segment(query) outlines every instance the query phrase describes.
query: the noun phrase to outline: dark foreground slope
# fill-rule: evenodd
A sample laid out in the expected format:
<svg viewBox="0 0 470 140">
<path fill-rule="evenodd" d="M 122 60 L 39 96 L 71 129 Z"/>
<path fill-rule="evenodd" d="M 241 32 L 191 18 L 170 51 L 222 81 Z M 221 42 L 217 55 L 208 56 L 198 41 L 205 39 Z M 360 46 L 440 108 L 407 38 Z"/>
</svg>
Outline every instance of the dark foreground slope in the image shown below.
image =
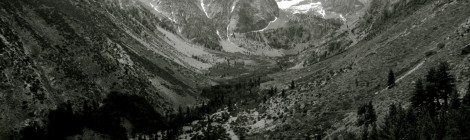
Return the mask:
<svg viewBox="0 0 470 140">
<path fill-rule="evenodd" d="M 135 1 L 130 0 L 112 1 L 64 0 L 1 0 L 0 5 L 0 129 L 0 139 L 18 138 L 19 132 L 22 128 L 34 124 L 43 126 L 48 124 L 47 118 L 49 111 L 64 103 L 70 103 L 71 112 L 82 112 L 84 106 L 101 103 L 111 91 L 118 91 L 127 95 L 136 95 L 143 98 L 158 114 L 171 113 L 178 106 L 196 103 L 195 96 L 196 88 L 206 84 L 205 79 L 189 68 L 181 66 L 173 61 L 172 57 L 164 57 L 156 51 L 164 52 L 164 47 L 171 46 L 163 41 L 164 35 L 156 27 L 162 27 L 172 31 L 172 26 L 156 18 L 151 12 Z M 142 40 L 149 40 L 160 45 L 151 47 Z"/>
</svg>

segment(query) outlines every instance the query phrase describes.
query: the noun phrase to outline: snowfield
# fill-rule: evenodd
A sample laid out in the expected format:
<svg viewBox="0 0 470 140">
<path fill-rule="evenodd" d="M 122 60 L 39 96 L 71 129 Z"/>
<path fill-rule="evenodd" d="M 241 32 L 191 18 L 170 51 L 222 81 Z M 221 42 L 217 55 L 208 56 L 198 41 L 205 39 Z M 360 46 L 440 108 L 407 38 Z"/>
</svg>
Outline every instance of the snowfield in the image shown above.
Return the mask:
<svg viewBox="0 0 470 140">
<path fill-rule="evenodd" d="M 282 10 L 288 11 L 294 13 L 292 14 L 303 13 L 308 13 L 306 12 L 314 11 L 323 17 L 325 17 L 326 13 L 326 12 L 323 7 L 321 2 L 307 2 L 307 0 L 280 0 L 282 1 L 277 1 L 278 7 Z"/>
</svg>

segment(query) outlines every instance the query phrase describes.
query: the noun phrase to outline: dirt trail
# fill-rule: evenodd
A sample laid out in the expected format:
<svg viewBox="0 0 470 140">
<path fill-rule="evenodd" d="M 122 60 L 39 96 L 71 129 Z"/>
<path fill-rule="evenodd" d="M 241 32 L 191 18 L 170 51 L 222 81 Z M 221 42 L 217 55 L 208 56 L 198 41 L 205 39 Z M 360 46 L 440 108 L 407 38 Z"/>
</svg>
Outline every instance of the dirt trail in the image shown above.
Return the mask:
<svg viewBox="0 0 470 140">
<path fill-rule="evenodd" d="M 424 60 L 418 64 L 412 69 L 410 70 L 406 73 L 400 77 L 396 80 L 395 79 L 395 83 L 398 83 L 405 78 L 417 70 L 421 67 L 423 66 L 423 65 L 426 61 L 426 59 Z M 389 88 L 388 85 L 387 87 L 378 92 L 374 93 L 377 94 L 381 93 Z"/>
<path fill-rule="evenodd" d="M 426 59 L 424 60 L 417 65 L 412 69 L 396 80 L 395 83 L 398 83 L 399 82 L 406 77 L 420 68 L 426 61 Z"/>
</svg>

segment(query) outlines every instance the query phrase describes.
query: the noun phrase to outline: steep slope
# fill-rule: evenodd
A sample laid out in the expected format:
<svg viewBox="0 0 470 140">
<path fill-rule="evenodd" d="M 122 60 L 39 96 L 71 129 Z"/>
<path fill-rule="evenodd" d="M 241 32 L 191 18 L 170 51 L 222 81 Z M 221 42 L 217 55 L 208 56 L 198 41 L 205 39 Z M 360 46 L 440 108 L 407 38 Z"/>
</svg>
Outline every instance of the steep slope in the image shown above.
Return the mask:
<svg viewBox="0 0 470 140">
<path fill-rule="evenodd" d="M 360 132 L 356 125 L 357 116 L 355 110 L 359 105 L 372 100 L 376 106 L 380 118 L 387 113 L 386 108 L 392 103 L 401 103 L 407 106 L 414 83 L 419 77 L 423 77 L 427 70 L 443 61 L 449 62 L 458 81 L 458 88 L 461 92 L 468 78 L 468 55 L 461 55 L 462 48 L 469 43 L 469 36 L 458 33 L 470 19 L 468 1 L 432 1 L 424 3 L 414 10 L 408 8 L 409 14 L 405 14 L 391 18 L 371 29 L 381 30 L 372 36 L 361 41 L 352 47 L 341 51 L 339 54 L 322 58 L 318 55 L 309 55 L 320 60 L 305 68 L 272 75 L 276 80 L 285 81 L 280 83 L 275 82 L 266 84 L 267 88 L 274 85 L 286 88 L 287 83 L 294 79 L 299 88 L 290 92 L 289 103 L 293 103 L 293 107 L 287 110 L 306 111 L 302 114 L 294 113 L 292 120 L 287 123 L 273 124 L 283 130 L 288 123 L 290 127 L 299 126 L 292 130 L 279 134 L 267 132 L 271 135 L 278 137 L 286 136 L 295 138 L 291 134 L 300 132 L 310 135 L 314 134 L 325 135 L 329 138 L 345 138 L 351 133 L 358 136 Z M 387 74 L 391 70 L 395 71 L 398 78 L 398 86 L 387 91 L 386 86 Z M 280 110 L 288 105 L 274 103 L 266 106 L 281 106 L 276 108 Z M 309 129 L 325 128 L 326 125 L 332 128 L 319 131 L 305 131 Z M 273 115 L 280 111 L 274 111 Z M 316 119 L 311 118 L 312 114 Z M 305 117 L 300 115 L 307 114 Z M 309 125 L 301 125 L 305 123 Z"/>
<path fill-rule="evenodd" d="M 348 20 L 346 19 L 357 15 L 359 11 L 366 7 L 368 0 L 361 1 L 359 0 L 276 0 L 280 8 L 285 11 L 289 12 L 293 14 L 304 13 L 312 13 L 316 15 L 320 16 L 324 18 L 340 18 L 343 20 Z"/>
<path fill-rule="evenodd" d="M 193 42 L 203 45 L 208 48 L 216 50 L 220 50 L 223 48 L 219 45 L 219 41 L 225 40 L 234 32 L 245 32 L 262 29 L 277 16 L 278 9 L 274 0 L 254 0 L 248 1 L 228 0 L 226 1 L 210 0 L 186 1 L 184 0 L 140 0 L 156 13 L 159 14 L 173 22 L 176 27 L 176 31 L 184 36 Z"/>
<path fill-rule="evenodd" d="M 288 70 L 270 75 L 274 80 L 261 84 L 262 88 L 268 89 L 279 88 L 273 96 L 260 91 L 259 95 L 270 97 L 255 107 L 245 107 L 241 105 L 235 113 L 224 110 L 214 114 L 215 118 L 219 116 L 224 117 L 224 112 L 233 113 L 226 119 L 218 120 L 214 125 L 225 128 L 230 135 L 234 130 L 237 136 L 249 139 L 311 139 L 315 138 L 332 139 L 360 139 L 361 130 L 357 123 L 360 116 L 357 116 L 357 108 L 362 104 L 372 101 L 378 115 L 378 125 L 382 127 L 383 119 L 388 111 L 387 107 L 393 103 L 408 107 L 413 88 L 417 80 L 423 77 L 427 71 L 442 62 L 450 63 L 451 72 L 456 78 L 457 91 L 461 96 L 466 90 L 467 82 L 470 77 L 469 68 L 469 56 L 466 52 L 469 42 L 470 3 L 464 0 L 450 1 L 436 1 L 421 1 L 418 5 L 404 1 L 394 1 L 406 5 L 400 9 L 394 12 L 396 15 L 385 20 L 377 20 L 373 27 L 365 29 L 360 26 L 355 27 L 355 31 L 360 31 L 365 38 L 359 37 L 356 44 L 342 42 L 349 42 L 347 35 L 343 34 L 325 41 L 317 47 L 319 51 L 326 50 L 332 54 L 320 55 L 313 50 L 302 52 L 306 54 L 297 56 L 299 61 L 316 60 L 305 63 L 304 67 Z M 389 89 L 387 85 L 387 76 L 390 70 L 394 71 L 397 78 L 395 87 Z M 375 14 L 369 18 L 382 19 L 381 11 Z M 358 22 L 366 22 L 368 18 L 364 19 Z M 388 9 L 389 5 L 380 8 Z M 405 10 L 407 14 L 400 13 Z M 386 1 L 375 1 L 381 3 Z"/>
<path fill-rule="evenodd" d="M 100 103 L 112 91 L 117 91 L 132 95 L 138 95 L 145 98 L 152 106 L 156 110 L 161 113 L 171 113 L 179 106 L 196 104 L 197 88 L 209 85 L 209 81 L 198 73 L 200 68 L 211 64 L 199 61 L 207 56 L 211 58 L 210 54 L 204 52 L 203 48 L 182 43 L 182 39 L 172 34 L 167 22 L 158 19 L 142 5 L 133 0 L 105 1 L 73 0 L 58 1 L 54 0 L 28 0 L 22 1 L 6 0 L 0 2 L 0 45 L 1 98 L 0 139 L 7 139 L 11 136 L 15 136 L 22 127 L 35 123 L 43 124 L 49 110 L 56 108 L 60 104 L 68 102 L 72 104 L 73 110 L 81 110 L 84 105 L 92 103 Z"/>
<path fill-rule="evenodd" d="M 295 54 L 310 49 L 317 49 L 317 46 L 323 44 L 325 40 L 332 40 L 332 38 L 343 38 L 343 36 L 348 36 L 354 33 L 348 33 L 350 29 L 359 19 L 359 17 L 363 16 L 368 7 L 369 1 L 349 1 L 327 0 L 318 1 L 304 0 L 277 0 L 277 4 L 280 9 L 279 15 L 264 28 L 263 29 L 245 33 L 234 33 L 230 41 L 235 43 L 246 49 L 251 53 L 272 56 L 282 56 Z M 344 44 L 352 44 L 348 42 L 355 42 L 355 38 L 352 38 L 348 41 Z M 260 52 L 270 52 L 268 53 L 258 53 Z"/>
<path fill-rule="evenodd" d="M 231 0 L 224 1 L 212 0 L 185 1 L 180 0 L 140 0 L 150 9 L 162 19 L 167 21 L 174 26 L 175 33 L 180 34 L 192 42 L 203 45 L 207 48 L 229 52 L 239 52 L 252 55 L 273 56 L 282 56 L 288 54 L 296 53 L 306 48 L 324 38 L 330 36 L 340 29 L 341 24 L 347 25 L 356 21 L 363 13 L 369 3 L 368 0 L 361 1 L 329 0 L 317 0 L 313 1 L 309 0 L 251 0 L 247 1 Z M 286 40 L 285 36 L 293 36 L 293 40 Z M 274 29 L 275 31 L 265 34 L 264 33 Z"/>
</svg>

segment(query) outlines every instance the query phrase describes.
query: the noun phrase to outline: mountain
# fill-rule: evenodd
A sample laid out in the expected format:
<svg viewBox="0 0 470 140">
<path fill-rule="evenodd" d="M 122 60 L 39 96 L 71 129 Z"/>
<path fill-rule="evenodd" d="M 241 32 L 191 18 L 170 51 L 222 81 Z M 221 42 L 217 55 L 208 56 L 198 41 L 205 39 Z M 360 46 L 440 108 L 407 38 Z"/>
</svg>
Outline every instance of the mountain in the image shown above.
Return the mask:
<svg viewBox="0 0 470 140">
<path fill-rule="evenodd" d="M 470 122 L 465 119 L 469 115 L 470 96 L 468 86 L 470 75 L 469 53 L 470 47 L 470 2 L 462 0 L 218 0 L 2 0 L 0 4 L 0 122 L 0 139 L 246 139 L 388 139 L 392 137 L 399 139 L 466 139 Z"/>
<path fill-rule="evenodd" d="M 359 107 L 371 101 L 377 115 L 377 130 L 384 130 L 388 128 L 385 121 L 389 112 L 389 106 L 394 104 L 407 109 L 412 108 L 410 101 L 413 96 L 414 87 L 419 79 L 426 80 L 425 75 L 433 68 L 444 62 L 449 63 L 452 75 L 456 77 L 456 89 L 461 97 L 468 92 L 468 55 L 460 53 L 470 43 L 468 40 L 469 36 L 462 33 L 467 29 L 470 17 L 467 1 L 396 1 L 376 0 L 371 2 L 366 15 L 360 18 L 356 24 L 351 24 L 348 31 L 340 33 L 334 37 L 326 39 L 316 47 L 307 49 L 298 55 L 292 56 L 290 60 L 297 65 L 291 65 L 291 69 L 271 75 L 275 80 L 263 84 L 266 88 L 276 87 L 287 90 L 283 97 L 281 91 L 259 107 L 234 117 L 238 118 L 247 117 L 249 124 L 239 123 L 230 127 L 235 129 L 239 126 L 251 126 L 246 134 L 251 138 L 288 139 L 309 137 L 314 138 L 318 136 L 324 139 L 361 139 L 364 132 L 364 125 L 357 125 L 361 117 L 357 112 Z M 387 88 L 387 76 L 391 70 L 395 72 L 397 85 L 391 88 Z M 295 81 L 295 89 L 288 88 Z M 258 121 L 256 121 L 258 116 L 267 116 Z M 465 124 L 469 121 L 460 121 Z"/>
<path fill-rule="evenodd" d="M 309 40 L 319 40 L 333 33 L 340 28 L 341 24 L 356 21 L 365 9 L 369 1 L 350 1 L 328 0 L 316 1 L 296 0 L 292 1 L 256 0 L 245 1 L 233 0 L 221 1 L 213 0 L 187 1 L 153 0 L 139 0 L 143 3 L 163 20 L 167 20 L 174 24 L 176 33 L 180 34 L 192 42 L 198 44 L 202 44 L 207 48 L 229 52 L 239 52 L 252 55 L 273 56 L 282 56 L 305 48 L 305 43 Z M 294 41 L 286 41 L 285 36 L 296 35 Z M 307 27 L 310 29 L 304 31 L 302 27 Z M 295 31 L 299 29 L 300 33 Z"/>
<path fill-rule="evenodd" d="M 154 10 L 153 12 L 162 16 L 162 18 L 166 18 L 171 21 L 176 25 L 176 31 L 195 43 L 202 44 L 208 48 L 217 50 L 221 50 L 222 48 L 219 43 L 219 41 L 228 39 L 233 32 L 247 32 L 262 29 L 278 15 L 278 9 L 276 3 L 272 0 L 252 0 L 248 1 L 230 0 L 225 1 L 209 0 L 188 1 L 182 0 L 140 0 Z"/>
<path fill-rule="evenodd" d="M 364 9 L 369 2 L 366 0 L 362 1 L 356 0 L 276 0 L 279 7 L 283 10 L 293 14 L 301 13 L 305 14 L 306 13 L 311 13 L 320 16 L 324 18 L 339 18 L 343 20 L 346 20 L 351 17 L 356 15 L 360 11 Z"/>
<path fill-rule="evenodd" d="M 112 90 L 132 95 L 138 95 L 143 97 L 161 114 L 172 112 L 179 106 L 185 106 L 197 103 L 198 89 L 213 84 L 203 76 L 200 70 L 206 69 L 212 65 L 206 58 L 214 58 L 200 46 L 190 44 L 173 32 L 173 25 L 169 21 L 156 18 L 152 12 L 144 5 L 132 0 L 106 1 L 72 0 L 57 1 L 53 0 L 29 0 L 25 1 L 8 0 L 0 2 L 1 24 L 0 30 L 1 84 L 0 92 L 2 96 L 1 102 L 0 139 L 5 139 L 15 134 L 10 132 L 21 128 L 24 124 L 33 123 L 40 118 L 47 118 L 48 111 L 55 108 L 63 103 L 71 103 L 74 111 L 81 110 L 84 105 L 92 103 L 101 103 Z"/>
</svg>

